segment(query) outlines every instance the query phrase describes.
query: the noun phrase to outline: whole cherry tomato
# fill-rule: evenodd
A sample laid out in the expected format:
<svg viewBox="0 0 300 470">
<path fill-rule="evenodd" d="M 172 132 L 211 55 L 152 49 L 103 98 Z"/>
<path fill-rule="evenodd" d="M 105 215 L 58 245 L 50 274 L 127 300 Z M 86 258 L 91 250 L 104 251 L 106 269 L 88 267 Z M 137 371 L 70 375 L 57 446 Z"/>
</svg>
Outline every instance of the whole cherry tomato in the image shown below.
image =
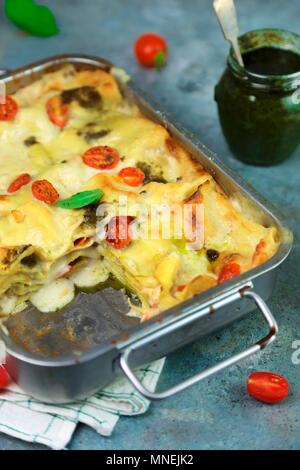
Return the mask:
<svg viewBox="0 0 300 470">
<path fill-rule="evenodd" d="M 9 375 L 6 370 L 1 364 L 0 367 L 0 389 L 6 388 L 9 383 L 10 379 Z"/>
<path fill-rule="evenodd" d="M 51 183 L 47 180 L 37 180 L 33 182 L 32 187 L 32 193 L 35 198 L 46 203 L 50 204 L 54 204 L 59 198 L 59 194 Z"/>
<path fill-rule="evenodd" d="M 24 174 L 20 174 L 15 180 L 11 182 L 7 190 L 10 194 L 11 193 L 18 191 L 22 186 L 26 185 L 30 182 L 31 178 L 31 176 L 27 173 L 22 173 Z"/>
<path fill-rule="evenodd" d="M 115 248 L 120 249 L 124 247 L 130 243 L 132 239 L 132 236 L 130 228 L 130 224 L 134 219 L 134 217 L 128 216 L 116 216 L 111 219 L 108 224 L 105 236 L 105 241 Z"/>
<path fill-rule="evenodd" d="M 269 372 L 255 372 L 250 375 L 247 382 L 247 390 L 250 395 L 260 401 L 271 404 L 276 403 L 281 401 L 287 397 L 289 392 L 289 385 L 287 380 L 282 376 Z"/>
<path fill-rule="evenodd" d="M 67 104 L 62 103 L 61 98 L 58 94 L 49 99 L 46 104 L 46 110 L 49 118 L 52 123 L 59 127 L 63 127 L 67 124 L 68 120 L 69 109 Z"/>
<path fill-rule="evenodd" d="M 238 276 L 241 272 L 240 265 L 236 263 L 230 263 L 226 264 L 222 267 L 218 277 L 218 284 L 220 284 L 231 279 L 236 276 Z"/>
<path fill-rule="evenodd" d="M 3 121 L 9 121 L 13 119 L 17 113 L 19 108 L 17 103 L 11 96 L 7 96 L 5 100 L 5 103 L 1 104 L 0 105 L 0 120 Z"/>
<path fill-rule="evenodd" d="M 121 170 L 118 174 L 120 177 L 124 182 L 126 184 L 130 186 L 138 186 L 142 184 L 145 178 L 145 174 L 144 173 L 141 169 L 134 167 L 126 167 Z"/>
<path fill-rule="evenodd" d="M 154 67 L 159 68 L 166 64 L 167 56 L 167 44 L 164 38 L 158 34 L 150 33 L 146 33 L 137 38 L 135 42 L 134 47 L 135 56 L 140 64 L 146 67 Z"/>
<path fill-rule="evenodd" d="M 83 162 L 88 166 L 92 167 L 96 169 L 101 169 L 103 170 L 108 169 L 112 169 L 118 165 L 120 158 L 119 154 L 117 150 L 111 147 L 107 146 L 95 146 L 87 150 L 82 156 Z"/>
</svg>

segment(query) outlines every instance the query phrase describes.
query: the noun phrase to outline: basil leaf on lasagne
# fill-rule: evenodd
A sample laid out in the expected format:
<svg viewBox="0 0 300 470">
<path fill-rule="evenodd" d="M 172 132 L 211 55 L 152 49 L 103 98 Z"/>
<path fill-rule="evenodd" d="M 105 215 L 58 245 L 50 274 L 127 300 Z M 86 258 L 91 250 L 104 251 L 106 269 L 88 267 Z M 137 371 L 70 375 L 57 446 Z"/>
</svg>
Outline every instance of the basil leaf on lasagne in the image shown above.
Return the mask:
<svg viewBox="0 0 300 470">
<path fill-rule="evenodd" d="M 58 207 L 66 209 L 76 209 L 81 208 L 94 203 L 100 200 L 104 194 L 102 190 L 98 189 L 93 189 L 95 190 L 91 190 L 79 192 L 66 199 L 56 201 L 56 204 Z"/>
</svg>

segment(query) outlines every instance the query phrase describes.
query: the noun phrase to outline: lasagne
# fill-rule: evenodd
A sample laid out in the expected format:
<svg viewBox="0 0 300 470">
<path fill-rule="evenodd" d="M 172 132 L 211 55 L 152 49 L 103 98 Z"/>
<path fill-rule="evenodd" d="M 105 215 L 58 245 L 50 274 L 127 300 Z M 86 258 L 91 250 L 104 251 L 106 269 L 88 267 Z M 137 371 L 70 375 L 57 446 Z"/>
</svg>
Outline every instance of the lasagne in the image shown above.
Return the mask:
<svg viewBox="0 0 300 470">
<path fill-rule="evenodd" d="M 88 70 L 76 71 L 70 64 L 57 71 L 46 74 L 40 79 L 7 97 L 6 104 L 0 106 L 0 313 L 2 317 L 23 310 L 30 301 L 42 312 L 58 310 L 74 299 L 77 289 L 98 289 L 113 277 L 128 291 L 132 312 L 145 320 L 170 307 L 252 268 L 272 257 L 278 246 L 278 234 L 275 227 L 264 227 L 242 212 L 230 199 L 209 173 L 171 137 L 165 128 L 145 117 L 136 106 L 123 97 L 113 74 L 100 70 Z M 201 205 L 203 220 L 203 240 L 201 246 L 195 247 L 187 235 L 163 237 L 164 214 L 155 213 L 159 222 L 156 236 L 132 237 L 132 228 L 137 222 L 141 225 L 146 224 L 152 207 L 163 203 L 165 208 L 190 204 L 194 211 Z M 139 206 L 147 207 L 147 216 L 141 219 L 136 211 Z M 115 209 L 114 215 L 109 218 L 109 205 Z"/>
</svg>

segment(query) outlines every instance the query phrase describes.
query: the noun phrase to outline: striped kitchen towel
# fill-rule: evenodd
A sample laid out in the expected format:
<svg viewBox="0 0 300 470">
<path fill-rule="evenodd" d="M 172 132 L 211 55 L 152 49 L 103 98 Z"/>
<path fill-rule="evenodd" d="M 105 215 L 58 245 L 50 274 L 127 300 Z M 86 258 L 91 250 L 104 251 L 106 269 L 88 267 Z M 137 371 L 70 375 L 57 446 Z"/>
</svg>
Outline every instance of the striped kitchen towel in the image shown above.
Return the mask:
<svg viewBox="0 0 300 470">
<path fill-rule="evenodd" d="M 126 379 L 122 378 L 87 399 L 62 405 L 48 405 L 26 395 L 16 384 L 12 383 L 7 389 L 0 391 L 0 431 L 26 441 L 41 443 L 53 449 L 64 449 L 69 442 L 78 423 L 83 423 L 93 428 L 103 436 L 110 436 L 119 419 L 120 415 L 135 415 L 145 413 L 149 406 L 149 401 L 143 398 Z M 165 359 L 161 359 L 141 368 L 136 372 L 142 382 L 149 390 L 154 391 L 164 364 Z"/>
</svg>

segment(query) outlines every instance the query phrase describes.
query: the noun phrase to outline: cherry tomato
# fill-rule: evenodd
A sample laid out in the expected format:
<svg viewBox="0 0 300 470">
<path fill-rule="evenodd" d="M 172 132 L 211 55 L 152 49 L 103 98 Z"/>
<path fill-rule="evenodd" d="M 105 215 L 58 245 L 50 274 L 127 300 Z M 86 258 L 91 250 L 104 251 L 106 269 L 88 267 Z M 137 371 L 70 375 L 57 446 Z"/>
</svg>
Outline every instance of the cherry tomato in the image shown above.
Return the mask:
<svg viewBox="0 0 300 470">
<path fill-rule="evenodd" d="M 0 365 L 0 389 L 6 388 L 10 381 L 10 379 L 9 375 L 4 367 L 5 366 Z"/>
<path fill-rule="evenodd" d="M 32 187 L 32 193 L 35 198 L 46 203 L 50 204 L 54 204 L 59 198 L 59 194 L 53 186 L 48 180 L 37 180 L 33 182 Z"/>
<path fill-rule="evenodd" d="M 255 372 L 250 375 L 247 382 L 247 390 L 250 395 L 260 401 L 267 403 L 276 403 L 281 401 L 287 397 L 289 392 L 289 385 L 287 380 L 282 376 L 269 372 Z"/>
<path fill-rule="evenodd" d="M 90 237 L 83 237 L 76 239 L 73 244 L 77 248 L 82 246 L 86 244 L 90 239 Z"/>
<path fill-rule="evenodd" d="M 132 239 L 132 236 L 130 228 L 130 224 L 134 219 L 134 217 L 128 216 L 117 216 L 112 218 L 108 224 L 105 236 L 105 240 L 116 249 L 120 249 L 124 247 L 130 243 Z"/>
<path fill-rule="evenodd" d="M 183 285 L 178 285 L 176 289 L 177 292 L 182 292 L 186 287 L 186 285 L 182 284 Z"/>
<path fill-rule="evenodd" d="M 240 265 L 236 263 L 228 263 L 223 266 L 218 277 L 218 284 L 220 284 L 231 279 L 236 276 L 238 276 L 241 272 Z"/>
<path fill-rule="evenodd" d="M 27 173 L 22 173 L 24 174 L 20 174 L 13 182 L 11 182 L 7 190 L 10 194 L 11 193 L 18 191 L 22 186 L 26 185 L 30 182 L 31 178 L 31 176 Z"/>
<path fill-rule="evenodd" d="M 52 123 L 59 127 L 64 127 L 68 121 L 68 119 L 69 109 L 67 104 L 62 103 L 61 99 L 59 95 L 56 95 L 48 100 L 46 104 L 46 108 L 47 112 L 49 118 Z"/>
<path fill-rule="evenodd" d="M 145 174 L 144 173 L 141 169 L 134 167 L 127 167 L 120 170 L 119 175 L 122 179 L 124 183 L 130 186 L 138 186 L 142 184 L 145 178 Z"/>
<path fill-rule="evenodd" d="M 13 119 L 17 113 L 19 108 L 17 103 L 16 102 L 12 97 L 8 96 L 6 97 L 6 101 L 4 104 L 0 104 L 0 120 L 3 121 L 9 121 Z"/>
<path fill-rule="evenodd" d="M 134 49 L 135 55 L 137 59 L 140 64 L 146 67 L 155 67 L 159 68 L 166 64 L 167 56 L 167 44 L 164 38 L 157 34 L 151 33 L 146 33 L 137 38 L 134 45 Z"/>
<path fill-rule="evenodd" d="M 82 156 L 82 158 L 85 164 L 96 169 L 102 169 L 102 170 L 115 168 L 119 162 L 120 158 L 119 154 L 117 150 L 111 147 L 107 146 L 95 146 L 87 150 Z"/>
<path fill-rule="evenodd" d="M 57 279 L 59 279 L 63 278 L 69 274 L 74 268 L 74 266 L 70 265 L 69 265 L 65 268 L 64 272 L 63 272 L 59 275 L 58 275 Z"/>
</svg>

